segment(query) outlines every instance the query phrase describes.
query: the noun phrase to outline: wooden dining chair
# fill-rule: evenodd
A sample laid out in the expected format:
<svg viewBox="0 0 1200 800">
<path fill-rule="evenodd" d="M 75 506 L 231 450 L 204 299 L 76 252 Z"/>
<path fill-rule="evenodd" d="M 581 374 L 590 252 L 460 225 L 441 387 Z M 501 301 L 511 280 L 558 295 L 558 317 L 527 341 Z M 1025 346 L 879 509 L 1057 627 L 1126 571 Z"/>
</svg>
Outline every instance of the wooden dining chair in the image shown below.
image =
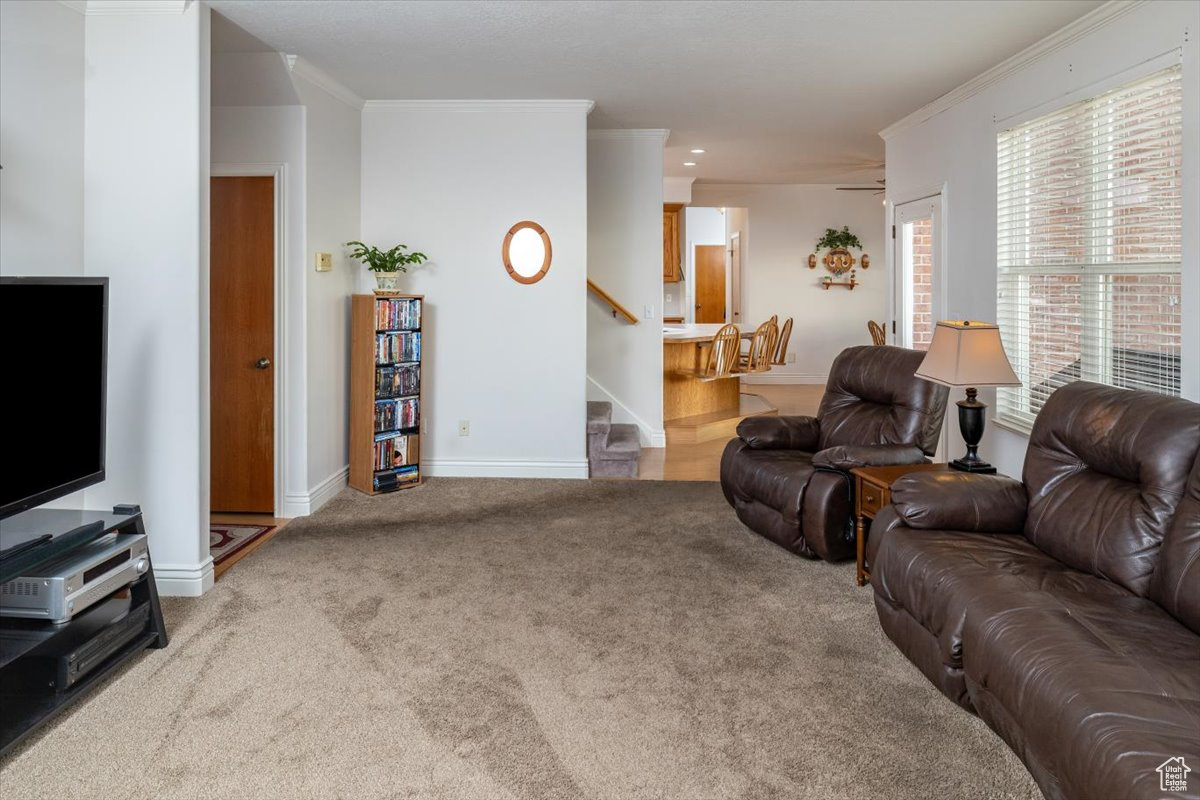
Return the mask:
<svg viewBox="0 0 1200 800">
<path fill-rule="evenodd" d="M 870 319 L 867 326 L 871 336 L 873 345 L 881 346 L 886 344 L 886 333 L 883 325 Z"/>
<path fill-rule="evenodd" d="M 774 320 L 770 319 L 759 325 L 750 341 L 750 347 L 746 354 L 739 359 L 738 372 L 751 373 L 769 371 L 779 333 L 778 325 Z"/>
<path fill-rule="evenodd" d="M 745 360 L 749 351 L 748 347 L 742 349 L 739 358 L 743 361 Z M 778 326 L 778 314 L 771 316 L 768 321 Z M 750 340 L 743 340 L 748 345 Z M 772 355 L 774 351 L 772 347 Z"/>
<path fill-rule="evenodd" d="M 780 331 L 778 339 L 771 362 L 774 365 L 784 365 L 793 324 L 793 318 L 788 318 L 784 323 Z"/>
<path fill-rule="evenodd" d="M 736 377 L 741 334 L 736 325 L 727 324 L 718 330 L 708 345 L 704 364 L 699 370 L 680 370 L 680 375 L 708 382 Z"/>
</svg>

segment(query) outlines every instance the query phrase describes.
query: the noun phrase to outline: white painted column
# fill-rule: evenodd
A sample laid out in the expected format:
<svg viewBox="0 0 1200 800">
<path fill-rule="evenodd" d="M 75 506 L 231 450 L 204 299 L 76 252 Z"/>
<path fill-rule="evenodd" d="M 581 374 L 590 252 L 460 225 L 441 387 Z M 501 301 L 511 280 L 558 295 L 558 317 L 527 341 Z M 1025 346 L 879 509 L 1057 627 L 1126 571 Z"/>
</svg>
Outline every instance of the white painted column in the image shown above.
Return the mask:
<svg viewBox="0 0 1200 800">
<path fill-rule="evenodd" d="M 212 563 L 208 551 L 209 478 L 208 341 L 208 248 L 209 10 L 205 4 L 180 2 L 89 3 L 85 23 L 84 274 L 110 277 L 107 480 L 85 493 L 90 508 L 106 508 L 115 503 L 137 503 L 143 509 L 160 590 L 166 594 L 199 595 L 213 585 Z"/>
</svg>

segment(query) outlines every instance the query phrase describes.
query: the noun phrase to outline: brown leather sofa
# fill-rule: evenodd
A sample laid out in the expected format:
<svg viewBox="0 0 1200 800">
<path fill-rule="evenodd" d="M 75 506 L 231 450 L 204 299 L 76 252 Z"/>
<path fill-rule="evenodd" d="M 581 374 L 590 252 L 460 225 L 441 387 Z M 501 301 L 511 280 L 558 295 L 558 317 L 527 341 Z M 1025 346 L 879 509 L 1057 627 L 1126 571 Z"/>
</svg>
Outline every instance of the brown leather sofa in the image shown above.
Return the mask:
<svg viewBox="0 0 1200 800">
<path fill-rule="evenodd" d="M 1041 411 L 1031 434 L 1022 480 L 951 472 L 909 475 L 892 484 L 892 506 L 877 515 L 868 545 L 876 607 L 885 633 L 943 693 L 987 722 L 1023 760 L 1047 798 L 1119 798 L 1200 797 L 1200 405 L 1180 399 L 1077 382 L 1055 392 Z M 1180 756 L 1193 771 L 1186 792 L 1161 792 L 1159 769 Z"/>
<path fill-rule="evenodd" d="M 722 489 L 740 520 L 753 530 L 801 556 L 836 561 L 854 556 L 850 469 L 856 466 L 919 463 L 935 451 L 946 407 L 948 389 L 913 376 L 925 353 L 888 346 L 864 346 L 846 349 L 835 359 L 816 417 L 769 416 L 745 418 L 737 428 L 738 437 L 730 441 L 723 452 L 720 472 Z"/>
</svg>

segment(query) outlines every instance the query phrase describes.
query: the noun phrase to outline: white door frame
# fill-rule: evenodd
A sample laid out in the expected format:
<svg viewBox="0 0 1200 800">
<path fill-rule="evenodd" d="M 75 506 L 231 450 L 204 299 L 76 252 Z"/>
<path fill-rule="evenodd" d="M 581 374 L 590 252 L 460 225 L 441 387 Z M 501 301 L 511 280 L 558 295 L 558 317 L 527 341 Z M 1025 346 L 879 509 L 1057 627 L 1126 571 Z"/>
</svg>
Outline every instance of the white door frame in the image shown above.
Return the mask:
<svg viewBox="0 0 1200 800">
<path fill-rule="evenodd" d="M 744 261 L 742 230 L 731 232 L 728 238 L 727 252 L 726 287 L 726 306 L 725 323 L 741 324 L 741 322 L 742 268 Z M 733 258 L 735 241 L 738 256 L 736 265 Z"/>
<path fill-rule="evenodd" d="M 933 220 L 932 243 L 932 284 L 931 311 L 934 323 L 948 318 L 947 304 L 949 276 L 946 261 L 948 250 L 948 185 L 944 183 L 939 186 L 926 187 L 904 195 L 905 199 L 895 202 L 889 202 L 886 217 L 893 243 L 887 248 L 888 270 L 888 308 L 891 316 L 888 342 L 900 346 L 908 346 L 902 326 L 911 323 L 911 315 L 905 316 L 908 309 L 904 299 L 911 296 L 911 286 L 907 285 L 898 253 L 900 245 L 899 228 L 906 220 L 925 218 L 919 214 L 905 213 L 905 205 L 915 209 L 921 204 L 929 210 Z M 934 459 L 938 462 L 948 461 L 949 443 L 958 427 L 955 399 L 950 397 Z"/>
<path fill-rule="evenodd" d="M 223 163 L 210 165 L 210 177 L 272 177 L 274 194 L 274 334 L 272 359 L 274 364 L 273 399 L 274 438 L 273 451 L 273 517 L 280 518 L 284 516 L 285 470 L 288 454 L 288 437 L 283 435 L 286 420 L 290 418 L 290 402 L 284 388 L 291 355 L 286 346 L 287 321 L 283 299 L 287 297 L 286 250 L 286 189 L 287 167 L 286 162 L 265 162 L 261 163 Z M 210 451 L 210 440 L 202 443 L 202 450 Z M 201 399 L 203 405 L 208 406 L 211 399 L 207 396 Z M 206 276 L 206 284 L 211 286 L 210 276 Z M 209 462 L 211 468 L 211 452 Z"/>
<path fill-rule="evenodd" d="M 944 185 L 936 190 L 917 193 L 910 199 L 889 204 L 888 219 L 892 244 L 888 249 L 889 294 L 888 303 L 890 317 L 889 342 L 901 346 L 910 346 L 904 334 L 905 326 L 911 322 L 911 316 L 905 319 L 910 303 L 911 287 L 907 285 L 898 254 L 900 244 L 899 229 L 904 222 L 931 216 L 933 220 L 931 309 L 935 322 L 947 317 L 947 293 L 948 273 L 945 256 L 948 248 L 946 201 L 946 187 Z M 918 208 L 928 210 L 927 216 L 916 212 Z"/>
</svg>

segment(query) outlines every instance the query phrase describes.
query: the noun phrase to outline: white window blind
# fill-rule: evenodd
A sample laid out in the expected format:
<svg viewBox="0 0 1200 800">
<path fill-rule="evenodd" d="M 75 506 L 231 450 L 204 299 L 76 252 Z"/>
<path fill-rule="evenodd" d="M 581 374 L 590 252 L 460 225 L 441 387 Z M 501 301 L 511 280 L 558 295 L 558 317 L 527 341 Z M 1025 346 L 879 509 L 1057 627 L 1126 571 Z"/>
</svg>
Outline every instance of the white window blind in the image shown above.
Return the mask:
<svg viewBox="0 0 1200 800">
<path fill-rule="evenodd" d="M 1181 237 L 1182 79 L 1177 66 L 1033 120 L 998 135 L 998 319 L 1008 356 L 1023 386 L 998 389 L 997 417 L 1027 431 L 1047 398 L 1055 389 L 1078 379 L 1174 395 L 1180 395 L 1181 304 Z"/>
</svg>

